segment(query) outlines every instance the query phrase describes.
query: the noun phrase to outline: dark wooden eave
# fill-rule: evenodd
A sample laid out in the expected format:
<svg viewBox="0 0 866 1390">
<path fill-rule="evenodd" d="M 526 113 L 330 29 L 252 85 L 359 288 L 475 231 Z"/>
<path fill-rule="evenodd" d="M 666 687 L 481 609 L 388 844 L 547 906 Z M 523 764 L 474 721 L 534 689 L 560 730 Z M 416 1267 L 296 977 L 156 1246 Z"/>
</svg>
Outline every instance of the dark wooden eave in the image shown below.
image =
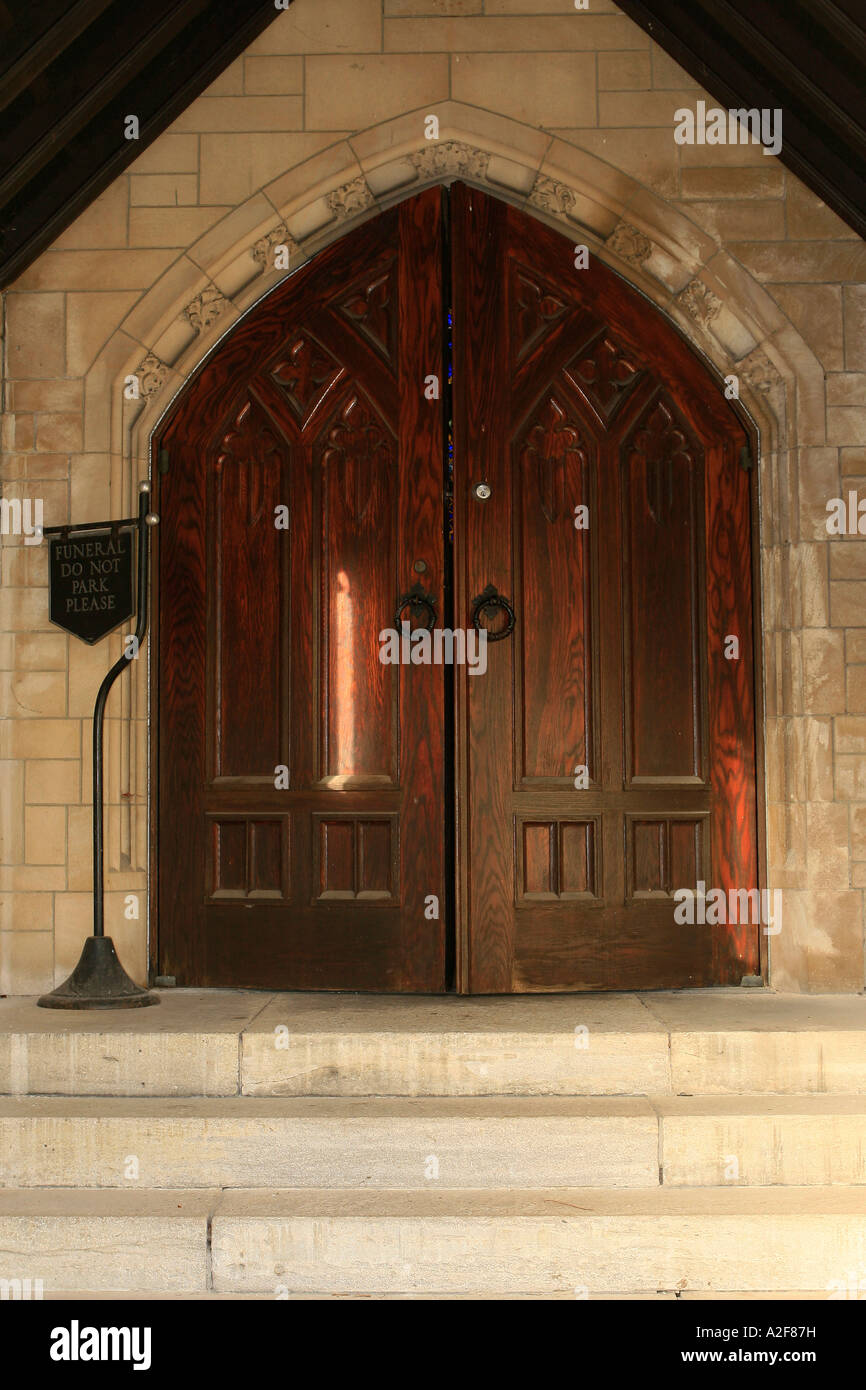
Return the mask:
<svg viewBox="0 0 866 1390">
<path fill-rule="evenodd" d="M 621 10 L 637 23 L 725 108 L 781 108 L 783 112 L 783 143 L 780 160 L 861 236 L 866 236 L 866 0 L 616 0 Z"/>
<path fill-rule="evenodd" d="M 0 0 L 0 286 L 8 285 L 279 15 L 271 0 L 72 0 Z M 131 113 L 140 119 L 140 140 L 126 140 L 123 119 Z"/>
</svg>

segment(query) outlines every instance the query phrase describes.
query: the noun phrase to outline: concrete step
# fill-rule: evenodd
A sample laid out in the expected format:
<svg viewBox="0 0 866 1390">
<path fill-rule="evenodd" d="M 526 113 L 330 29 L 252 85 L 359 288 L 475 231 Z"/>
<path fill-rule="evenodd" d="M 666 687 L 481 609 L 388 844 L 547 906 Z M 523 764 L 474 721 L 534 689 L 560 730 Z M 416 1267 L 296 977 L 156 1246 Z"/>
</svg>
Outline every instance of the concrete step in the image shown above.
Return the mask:
<svg viewBox="0 0 866 1390">
<path fill-rule="evenodd" d="M 452 1188 L 631 1187 L 696 1186 L 854 1185 L 866 1182 L 866 1096 L 735 1097 L 666 1097 L 331 1099 L 327 1098 L 117 1099 L 32 1098 L 0 1101 L 0 1187 L 179 1188 L 276 1187 L 415 1188 L 430 1185 Z"/>
<path fill-rule="evenodd" d="M 659 1160 L 663 1185 L 674 1187 L 749 1186 L 753 1187 L 858 1185 L 866 1183 L 866 1097 L 839 1095 L 776 1096 L 710 1096 L 694 1097 L 663 1097 L 654 1102 L 659 1118 Z"/>
<path fill-rule="evenodd" d="M 240 1094 L 239 1039 L 244 1027 L 273 996 L 233 991 L 177 991 L 165 991 L 158 1007 L 100 1012 L 43 1010 L 31 999 L 13 998 L 0 1000 L 0 1094 L 90 1095 L 99 1096 L 225 1096 Z"/>
<path fill-rule="evenodd" d="M 209 1286 L 209 1218 L 220 1197 L 219 1191 L 102 1191 L 45 1188 L 0 1191 L 0 1281 L 38 1281 L 46 1294 L 58 1290 L 170 1292 L 204 1290 Z M 9 1283 L 0 1287 L 9 1296 Z"/>
<path fill-rule="evenodd" d="M 640 1186 L 658 1184 L 658 1117 L 643 1098 L 451 1099 L 307 1099 L 238 1098 L 217 1100 L 35 1099 L 0 1102 L 0 1187 L 341 1187 L 416 1188 L 433 1181 L 449 1187 Z"/>
<path fill-rule="evenodd" d="M 500 1096 L 824 1094 L 866 1095 L 866 996 L 784 996 L 761 990 L 712 990 L 665 993 L 474 998 L 292 994 L 194 990 L 163 991 L 158 1008 L 97 1014 L 39 1010 L 33 1000 L 0 999 L 0 1093 L 11 1095 L 176 1096 Z"/>
<path fill-rule="evenodd" d="M 543 1290 L 572 1293 L 573 1297 L 629 1291 L 757 1292 L 775 1290 L 842 1291 L 857 1271 L 866 1272 L 866 1189 L 739 1189 L 603 1191 L 588 1188 L 530 1192 L 448 1192 L 237 1191 L 225 1193 L 212 1222 L 213 1285 L 218 1291 L 267 1291 L 284 1285 L 296 1291 L 362 1290 L 373 1295 L 399 1291 L 450 1292 L 509 1288 L 515 1293 Z"/>
<path fill-rule="evenodd" d="M 574 1299 L 574 1293 L 537 1291 L 520 1293 L 492 1291 L 445 1293 L 406 1292 L 373 1294 L 354 1292 L 292 1292 L 281 1286 L 276 1293 L 222 1293 L 209 1290 L 204 1292 L 163 1294 L 151 1293 L 144 1295 L 147 1301 L 344 1301 L 460 1301 L 477 1300 L 490 1301 L 539 1300 L 550 1301 Z M 74 1291 L 64 1290 L 42 1294 L 45 1301 L 63 1300 L 140 1301 L 143 1295 L 137 1291 L 115 1292 Z M 617 1301 L 639 1300 L 674 1301 L 679 1297 L 673 1293 L 636 1293 L 596 1294 Z M 826 1293 L 798 1293 L 789 1296 L 799 1299 L 826 1298 Z M 788 1296 L 779 1292 L 762 1296 L 779 1299 Z"/>
<path fill-rule="evenodd" d="M 259 1295 L 276 1299 L 308 1294 L 380 1297 L 419 1295 L 604 1297 L 663 1293 L 700 1296 L 787 1294 L 857 1297 L 866 1284 L 866 1188 L 839 1187 L 828 1189 L 558 1189 L 533 1191 L 353 1191 L 326 1189 L 138 1192 L 46 1189 L 0 1193 L 0 1280 L 42 1280 L 43 1297 L 65 1291 Z"/>
<path fill-rule="evenodd" d="M 145 1301 L 149 1302 L 236 1301 L 381 1301 L 575 1301 L 575 1291 L 524 1291 L 520 1293 L 492 1291 L 467 1292 L 351 1293 L 289 1292 L 283 1286 L 278 1293 L 220 1293 L 212 1291 L 163 1293 L 132 1291 L 87 1291 L 73 1290 L 45 1291 L 42 1295 L 45 1301 Z M 648 1291 L 627 1293 L 581 1290 L 580 1298 L 610 1301 L 765 1301 L 827 1301 L 828 1291 L 780 1290 L 743 1292 L 687 1291 L 668 1292 Z M 863 1297 L 853 1292 L 848 1297 Z"/>
</svg>

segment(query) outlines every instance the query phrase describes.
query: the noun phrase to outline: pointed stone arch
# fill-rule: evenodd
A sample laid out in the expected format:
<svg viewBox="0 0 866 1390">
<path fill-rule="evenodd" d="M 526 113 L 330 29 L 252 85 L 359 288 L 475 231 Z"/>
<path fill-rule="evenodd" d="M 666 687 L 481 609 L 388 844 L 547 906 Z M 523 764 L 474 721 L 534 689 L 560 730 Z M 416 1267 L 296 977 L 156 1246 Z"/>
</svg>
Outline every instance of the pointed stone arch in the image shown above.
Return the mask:
<svg viewBox="0 0 866 1390">
<path fill-rule="evenodd" d="M 823 369 L 806 343 L 767 291 L 710 235 L 662 197 L 592 154 L 536 129 L 479 109 L 447 101 L 439 104 L 440 140 L 424 140 L 424 109 L 372 127 L 294 167 L 237 207 L 187 249 L 127 313 L 86 374 L 87 451 L 110 454 L 112 508 L 130 507 L 138 479 L 148 475 L 151 436 L 178 393 L 233 324 L 297 268 L 352 227 L 428 185 L 460 179 L 515 204 L 588 248 L 664 312 L 721 378 L 737 377 L 740 400 L 758 431 L 766 754 L 765 780 L 778 807 L 793 798 L 798 776 L 793 740 L 774 696 L 792 681 L 797 649 L 791 633 L 803 619 L 816 558 L 799 538 L 795 505 L 799 449 L 824 444 Z M 120 718 L 107 757 L 135 783 L 148 776 L 140 742 L 147 739 L 147 683 L 143 671 L 120 694 Z M 147 871 L 147 826 L 130 798 L 109 835 L 109 861 Z M 767 856 L 770 883 L 805 889 L 795 870 L 794 827 L 782 814 Z M 783 987 L 798 982 L 797 961 L 805 946 L 795 930 L 774 942 L 774 979 Z M 125 400 L 122 383 L 132 373 L 140 378 L 139 400 Z M 274 268 L 274 247 L 288 247 L 289 270 Z"/>
</svg>

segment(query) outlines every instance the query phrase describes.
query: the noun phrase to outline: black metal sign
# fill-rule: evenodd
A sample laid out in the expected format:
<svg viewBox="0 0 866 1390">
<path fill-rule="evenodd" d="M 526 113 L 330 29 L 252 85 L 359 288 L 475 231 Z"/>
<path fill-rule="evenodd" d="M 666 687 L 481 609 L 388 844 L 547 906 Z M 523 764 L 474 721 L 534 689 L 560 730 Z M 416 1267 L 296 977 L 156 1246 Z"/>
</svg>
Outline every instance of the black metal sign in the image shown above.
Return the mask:
<svg viewBox="0 0 866 1390">
<path fill-rule="evenodd" d="M 94 644 L 132 616 L 135 610 L 133 574 L 134 531 L 114 526 L 110 528 L 74 528 L 49 536 L 49 620 L 89 644 Z"/>
<path fill-rule="evenodd" d="M 122 968 L 112 940 L 104 931 L 104 807 L 103 728 L 108 695 L 115 680 L 138 657 L 147 629 L 149 554 L 148 528 L 158 523 L 158 516 L 149 512 L 150 482 L 139 483 L 138 516 L 112 522 L 43 528 L 50 545 L 50 620 L 92 645 L 135 612 L 132 572 L 133 536 L 137 534 L 137 622 L 134 638 L 103 679 L 96 696 L 93 720 L 93 934 L 86 939 L 79 962 L 66 981 L 38 1000 L 38 1006 L 67 1009 L 127 1008 L 159 1003 L 158 997 L 139 987 Z"/>
</svg>

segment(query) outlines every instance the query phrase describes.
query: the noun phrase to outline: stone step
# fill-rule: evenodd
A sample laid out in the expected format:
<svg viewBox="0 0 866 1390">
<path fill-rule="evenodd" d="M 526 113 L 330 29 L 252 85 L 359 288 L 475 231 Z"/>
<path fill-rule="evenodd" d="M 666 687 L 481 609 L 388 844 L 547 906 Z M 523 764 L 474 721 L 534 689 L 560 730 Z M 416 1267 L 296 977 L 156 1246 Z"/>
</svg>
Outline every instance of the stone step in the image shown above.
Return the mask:
<svg viewBox="0 0 866 1390">
<path fill-rule="evenodd" d="M 224 1194 L 212 1222 L 213 1287 L 219 1291 L 361 1291 L 375 1295 L 403 1291 L 450 1292 L 508 1288 L 515 1293 L 544 1290 L 575 1295 L 632 1291 L 753 1292 L 779 1290 L 826 1291 L 840 1296 L 861 1277 L 866 1289 L 866 1189 L 651 1189 L 620 1191 L 583 1188 L 528 1192 L 233 1191 Z"/>
<path fill-rule="evenodd" d="M 453 1301 L 575 1301 L 575 1291 L 524 1291 L 520 1293 L 492 1291 L 439 1293 L 433 1292 L 402 1293 L 292 1292 L 282 1287 L 277 1295 L 266 1293 L 219 1293 L 214 1291 L 165 1293 L 132 1291 L 103 1291 L 61 1290 L 43 1293 L 44 1301 L 143 1301 L 151 1302 L 232 1301 L 273 1301 L 275 1297 L 285 1301 Z M 600 1298 L 606 1301 L 769 1301 L 827 1301 L 828 1291 L 780 1290 L 740 1292 L 690 1291 L 645 1291 L 628 1293 L 581 1290 L 581 1298 Z M 862 1293 L 852 1292 L 845 1297 L 862 1298 Z"/>
<path fill-rule="evenodd" d="M 40 1281 L 44 1297 L 60 1291 L 249 1294 L 278 1299 L 294 1294 L 383 1296 L 437 1294 L 484 1297 L 488 1294 L 589 1296 L 666 1293 L 703 1296 L 793 1293 L 855 1299 L 866 1286 L 866 1187 L 606 1190 L 594 1188 L 509 1191 L 285 1189 L 212 1191 L 0 1190 L 0 1277 L 14 1298 L 14 1281 Z"/>
<path fill-rule="evenodd" d="M 344 1187 L 417 1188 L 432 1180 L 448 1187 L 635 1186 L 658 1184 L 658 1120 L 646 1099 L 597 1098 L 483 1099 L 273 1099 L 239 1098 L 215 1100 L 32 1099 L 0 1102 L 0 1187 Z"/>
<path fill-rule="evenodd" d="M 677 1186 L 853 1185 L 866 1182 L 866 1098 L 843 1096 L 761 1097 L 665 1097 L 332 1099 L 328 1098 L 114 1099 L 31 1098 L 0 1101 L 0 1187 L 176 1188 L 275 1187 L 415 1188 L 430 1183 L 449 1188 L 632 1187 Z"/>
<path fill-rule="evenodd" d="M 54 1012 L 37 1008 L 34 1000 L 0 999 L 0 1093 L 8 1095 L 175 1096 L 500 1096 L 823 1094 L 866 1095 L 866 996 L 782 996 L 765 990 L 727 989 L 633 994 L 457 998 L 164 990 L 158 1008 L 100 1013 Z"/>
<path fill-rule="evenodd" d="M 665 1096 L 654 1102 L 659 1118 L 659 1160 L 664 1186 L 721 1187 L 825 1186 L 866 1184 L 866 1097 L 837 1095 L 773 1096 Z"/>
<path fill-rule="evenodd" d="M 177 1191 L 118 1191 L 44 1188 L 0 1191 L 0 1278 L 2 1295 L 15 1298 L 19 1286 L 13 1282 L 29 1280 L 32 1291 L 38 1282 L 46 1295 L 55 1290 L 170 1292 L 205 1290 L 209 1287 L 209 1219 L 222 1194 L 214 1190 Z"/>
<path fill-rule="evenodd" d="M 373 1299 L 385 1301 L 436 1300 L 451 1301 L 476 1300 L 490 1301 L 535 1300 L 574 1300 L 574 1292 L 550 1292 L 540 1291 L 524 1292 L 518 1295 L 511 1292 L 491 1291 L 444 1293 L 407 1292 L 370 1294 L 361 1292 L 290 1292 L 282 1285 L 276 1293 L 222 1293 L 213 1291 L 160 1294 L 150 1292 L 145 1295 L 148 1302 L 159 1301 L 369 1301 Z M 45 1301 L 70 1300 L 77 1302 L 91 1300 L 119 1302 L 141 1300 L 142 1294 L 136 1291 L 94 1291 L 61 1290 L 42 1293 Z M 638 1300 L 675 1301 L 678 1296 L 671 1292 L 631 1292 L 595 1295 L 618 1301 Z M 826 1299 L 826 1292 L 816 1293 L 797 1292 L 793 1294 L 771 1293 L 761 1297 L 780 1299 L 788 1296 L 799 1299 L 818 1298 Z"/>
</svg>

